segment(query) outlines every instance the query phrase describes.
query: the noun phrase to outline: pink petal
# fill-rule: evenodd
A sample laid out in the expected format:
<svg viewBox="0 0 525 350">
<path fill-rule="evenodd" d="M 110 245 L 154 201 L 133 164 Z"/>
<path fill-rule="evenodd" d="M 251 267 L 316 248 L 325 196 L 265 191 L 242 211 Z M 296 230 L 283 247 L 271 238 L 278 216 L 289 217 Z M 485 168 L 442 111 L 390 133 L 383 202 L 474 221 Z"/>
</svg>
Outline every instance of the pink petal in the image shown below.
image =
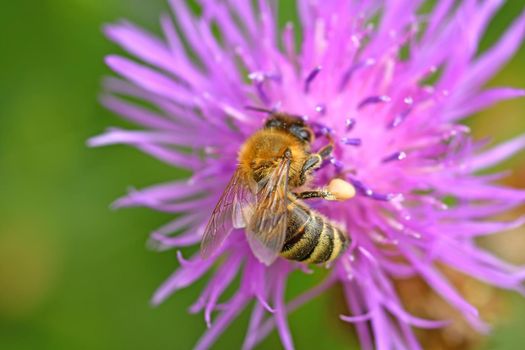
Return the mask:
<svg viewBox="0 0 525 350">
<path fill-rule="evenodd" d="M 481 154 L 477 155 L 470 160 L 469 165 L 473 171 L 477 171 L 489 168 L 496 165 L 505 160 L 509 158 L 525 148 L 525 135 L 521 135 L 509 141 L 507 141 Z"/>
</svg>

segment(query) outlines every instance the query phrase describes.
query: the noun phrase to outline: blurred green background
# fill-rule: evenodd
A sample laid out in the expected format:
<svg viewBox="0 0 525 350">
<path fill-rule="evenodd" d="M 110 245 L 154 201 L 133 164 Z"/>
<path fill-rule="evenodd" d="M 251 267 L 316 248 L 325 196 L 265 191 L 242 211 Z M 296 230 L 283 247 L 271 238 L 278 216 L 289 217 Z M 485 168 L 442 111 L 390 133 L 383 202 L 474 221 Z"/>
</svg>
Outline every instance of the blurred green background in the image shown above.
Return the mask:
<svg viewBox="0 0 525 350">
<path fill-rule="evenodd" d="M 151 308 L 149 299 L 155 289 L 178 266 L 173 252 L 157 253 L 146 250 L 145 243 L 149 232 L 168 221 L 171 216 L 144 209 L 109 210 L 109 204 L 132 186 L 139 188 L 183 176 L 178 171 L 132 149 L 118 146 L 99 149 L 87 149 L 85 140 L 112 125 L 127 125 L 118 118 L 99 106 L 97 100 L 102 77 L 110 73 L 103 65 L 103 55 L 120 51 L 102 36 L 101 25 L 122 18 L 127 18 L 153 31 L 158 31 L 157 20 L 160 13 L 169 10 L 164 0 L 39 0 L 2 1 L 0 16 L 1 48 L 0 65 L 0 349 L 190 349 L 205 329 L 202 315 L 187 315 L 187 308 L 197 297 L 204 284 L 200 282 L 180 292 L 159 307 Z M 348 328 L 337 320 L 337 292 L 331 292 L 290 316 L 290 323 L 298 349 L 344 349 L 355 343 Z M 504 103 L 485 112 L 471 122 L 476 136 L 493 135 L 495 140 L 502 140 L 525 131 L 525 100 L 517 100 Z M 516 349 L 525 342 L 525 299 L 507 294 L 510 305 L 486 347 L 492 349 Z M 489 244 L 516 263 L 525 263 L 525 238 L 522 230 L 503 235 Z M 525 87 L 525 48 L 490 84 Z M 512 0 L 505 6 L 489 29 L 483 48 L 492 43 L 523 7 L 524 0 Z M 238 348 L 243 340 L 247 318 L 246 312 L 218 341 L 216 349 Z M 505 163 L 515 170 L 508 183 L 525 188 L 525 153 Z M 274 333 L 260 348 L 266 349 L 281 348 Z M 291 289 L 298 291 L 304 281 L 298 278 L 291 280 Z"/>
</svg>

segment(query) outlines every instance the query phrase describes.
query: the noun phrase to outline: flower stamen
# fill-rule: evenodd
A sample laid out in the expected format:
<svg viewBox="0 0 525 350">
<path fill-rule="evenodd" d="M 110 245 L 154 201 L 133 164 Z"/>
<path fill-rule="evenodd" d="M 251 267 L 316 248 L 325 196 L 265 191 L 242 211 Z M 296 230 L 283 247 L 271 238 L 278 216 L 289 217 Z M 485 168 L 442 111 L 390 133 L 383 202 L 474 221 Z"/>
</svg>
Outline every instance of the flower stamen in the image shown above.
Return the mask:
<svg viewBox="0 0 525 350">
<path fill-rule="evenodd" d="M 349 132 L 355 127 L 356 121 L 354 118 L 347 118 L 345 121 L 345 123 L 346 131 Z"/>
<path fill-rule="evenodd" d="M 370 104 L 385 103 L 387 103 L 391 101 L 391 97 L 384 95 L 381 95 L 377 96 L 371 96 L 364 99 L 358 104 L 357 109 L 361 109 Z"/>
<path fill-rule="evenodd" d="M 370 58 L 362 62 L 353 65 L 344 72 L 341 79 L 339 86 L 339 92 L 342 92 L 350 81 L 353 75 L 357 70 L 374 65 L 376 63 L 376 59 Z"/>
<path fill-rule="evenodd" d="M 360 138 L 352 138 L 344 137 L 342 138 L 341 139 L 341 143 L 345 144 L 343 145 L 356 146 L 361 146 L 362 142 L 362 139 Z"/>
<path fill-rule="evenodd" d="M 381 161 L 384 163 L 385 163 L 397 160 L 402 160 L 406 158 L 407 156 L 407 154 L 403 151 L 398 151 L 400 152 L 396 152 L 386 157 Z"/>
<path fill-rule="evenodd" d="M 304 91 L 307 95 L 310 91 L 310 88 L 311 84 L 321 71 L 322 70 L 322 66 L 317 66 L 310 72 L 305 80 L 304 85 Z"/>
<path fill-rule="evenodd" d="M 356 179 L 350 179 L 350 181 L 354 186 L 356 189 L 357 193 L 361 195 L 375 200 L 382 201 L 389 201 L 398 196 L 398 194 L 390 193 L 385 194 L 379 193 L 377 193 L 374 191 L 369 187 L 362 182 Z"/>
</svg>

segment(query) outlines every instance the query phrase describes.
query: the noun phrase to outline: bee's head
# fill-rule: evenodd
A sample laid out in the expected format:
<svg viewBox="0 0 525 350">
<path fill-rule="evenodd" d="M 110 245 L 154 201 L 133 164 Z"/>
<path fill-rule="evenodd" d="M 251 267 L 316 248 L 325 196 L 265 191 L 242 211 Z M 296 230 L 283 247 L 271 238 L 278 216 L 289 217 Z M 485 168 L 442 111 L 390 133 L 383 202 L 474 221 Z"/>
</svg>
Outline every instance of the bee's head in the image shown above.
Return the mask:
<svg viewBox="0 0 525 350">
<path fill-rule="evenodd" d="M 314 141 L 314 136 L 312 130 L 305 124 L 304 120 L 300 117 L 287 114 L 279 113 L 273 113 L 270 117 L 265 124 L 265 128 L 271 128 L 280 129 L 288 132 L 302 141 L 310 143 Z"/>
</svg>

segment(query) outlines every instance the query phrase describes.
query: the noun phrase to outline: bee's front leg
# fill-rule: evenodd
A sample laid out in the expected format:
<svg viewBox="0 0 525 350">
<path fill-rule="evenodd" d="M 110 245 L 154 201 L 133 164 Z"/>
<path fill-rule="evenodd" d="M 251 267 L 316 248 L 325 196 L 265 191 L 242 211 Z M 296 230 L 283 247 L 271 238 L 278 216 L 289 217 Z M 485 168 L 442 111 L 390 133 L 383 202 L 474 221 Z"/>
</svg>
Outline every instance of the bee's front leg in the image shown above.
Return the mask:
<svg viewBox="0 0 525 350">
<path fill-rule="evenodd" d="M 356 194 L 356 190 L 354 186 L 350 183 L 342 179 L 336 178 L 330 181 L 327 188 L 323 188 L 318 190 L 314 190 L 304 191 L 300 193 L 294 193 L 297 199 L 304 199 L 321 198 L 327 200 L 334 201 L 344 201 L 348 199 L 353 198 Z"/>
<path fill-rule="evenodd" d="M 333 151 L 333 145 L 334 144 L 330 143 L 319 150 L 319 153 L 311 154 L 309 158 L 305 162 L 301 170 L 300 177 L 303 184 L 306 180 L 306 176 L 315 169 L 319 168 L 322 164 L 322 162 L 330 157 Z"/>
<path fill-rule="evenodd" d="M 325 189 L 322 189 L 318 190 L 305 191 L 298 193 L 294 193 L 297 199 L 309 199 L 320 198 L 328 200 L 337 200 L 336 195 L 335 197 L 332 193 Z"/>
<path fill-rule="evenodd" d="M 318 154 L 312 154 L 304 163 L 301 170 L 300 175 L 301 184 L 303 184 L 306 182 L 307 176 L 310 173 L 315 169 L 320 167 L 322 163 L 322 157 Z"/>
<path fill-rule="evenodd" d="M 321 160 L 325 160 L 329 158 L 330 158 L 334 148 L 332 143 L 329 143 L 329 144 L 321 148 L 317 154 L 323 159 Z"/>
</svg>

